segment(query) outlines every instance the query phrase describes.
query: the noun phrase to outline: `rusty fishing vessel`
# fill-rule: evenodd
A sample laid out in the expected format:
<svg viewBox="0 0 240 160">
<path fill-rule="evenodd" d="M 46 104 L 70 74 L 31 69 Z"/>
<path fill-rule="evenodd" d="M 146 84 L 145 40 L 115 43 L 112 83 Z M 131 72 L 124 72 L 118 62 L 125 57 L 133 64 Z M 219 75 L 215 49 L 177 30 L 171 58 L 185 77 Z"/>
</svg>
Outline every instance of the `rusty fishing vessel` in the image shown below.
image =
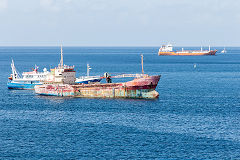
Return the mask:
<svg viewBox="0 0 240 160">
<path fill-rule="evenodd" d="M 40 95 L 55 96 L 77 97 L 96 98 L 146 98 L 153 99 L 158 97 L 159 93 L 155 89 L 160 79 L 160 75 L 151 76 L 144 74 L 143 67 L 143 55 L 142 58 L 142 74 L 126 74 L 120 75 L 113 77 L 106 73 L 104 74 L 106 79 L 108 83 L 100 83 L 100 82 L 85 84 L 79 84 L 75 83 L 76 78 L 75 75 L 74 66 L 68 66 L 63 64 L 63 57 L 61 51 L 61 59 L 57 68 L 51 69 L 51 73 L 46 78 L 42 85 L 35 85 L 35 92 Z M 120 83 L 111 83 L 111 78 L 118 78 L 120 77 L 134 77 L 133 81 L 129 81 Z"/>
<path fill-rule="evenodd" d="M 173 51 L 173 46 L 170 44 L 166 44 L 168 45 L 162 45 L 158 52 L 159 57 L 161 55 L 167 55 L 182 56 L 195 56 L 210 55 L 215 55 L 217 51 L 218 50 L 211 50 L 210 45 L 208 50 L 204 50 L 203 51 L 202 46 L 200 50 L 184 50 L 183 47 L 181 51 Z"/>
</svg>

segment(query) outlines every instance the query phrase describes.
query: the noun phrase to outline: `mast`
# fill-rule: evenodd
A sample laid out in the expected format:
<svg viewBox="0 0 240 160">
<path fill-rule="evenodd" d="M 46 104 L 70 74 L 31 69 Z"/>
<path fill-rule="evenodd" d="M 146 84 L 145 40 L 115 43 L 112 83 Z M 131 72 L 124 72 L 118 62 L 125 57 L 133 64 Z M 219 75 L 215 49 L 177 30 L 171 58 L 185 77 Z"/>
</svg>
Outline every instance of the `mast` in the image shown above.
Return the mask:
<svg viewBox="0 0 240 160">
<path fill-rule="evenodd" d="M 201 51 L 203 51 L 202 46 L 201 47 Z"/>
<path fill-rule="evenodd" d="M 13 59 L 12 60 L 11 66 L 12 70 L 12 76 L 13 80 L 20 78 L 19 77 L 19 76 L 16 70 Z"/>
<path fill-rule="evenodd" d="M 38 71 L 38 67 L 35 63 L 35 66 L 34 71 L 37 72 Z"/>
<path fill-rule="evenodd" d="M 87 77 L 89 77 L 90 68 L 91 70 L 92 68 L 91 69 L 88 63 L 87 66 Z"/>
<path fill-rule="evenodd" d="M 15 68 L 13 58 L 12 60 L 11 66 L 12 70 L 13 80 L 16 79 L 15 72 Z"/>
<path fill-rule="evenodd" d="M 209 52 L 210 50 L 210 44 L 209 46 Z"/>
<path fill-rule="evenodd" d="M 143 54 L 141 54 L 141 58 L 142 70 L 142 74 L 144 74 L 143 63 Z"/>
<path fill-rule="evenodd" d="M 62 44 L 61 46 L 61 54 L 60 67 L 63 68 L 63 55 Z"/>
</svg>

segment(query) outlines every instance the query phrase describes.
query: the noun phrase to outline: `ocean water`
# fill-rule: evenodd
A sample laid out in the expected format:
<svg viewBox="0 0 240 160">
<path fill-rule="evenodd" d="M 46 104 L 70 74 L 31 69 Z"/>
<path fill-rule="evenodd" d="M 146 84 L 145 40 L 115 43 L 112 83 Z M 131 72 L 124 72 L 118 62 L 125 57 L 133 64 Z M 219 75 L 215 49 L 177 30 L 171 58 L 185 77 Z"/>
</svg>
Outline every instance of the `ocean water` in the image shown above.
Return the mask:
<svg viewBox="0 0 240 160">
<path fill-rule="evenodd" d="M 162 76 L 156 89 L 160 95 L 158 99 L 154 100 L 126 99 L 100 99 L 68 98 L 44 96 L 37 96 L 34 91 L 24 90 L 8 90 L 6 85 L 8 76 L 11 72 L 10 64 L 13 57 L 17 70 L 21 72 L 31 70 L 36 63 L 42 71 L 44 67 L 48 69 L 57 65 L 60 57 L 60 47 L 0 47 L 0 159 L 240 159 L 240 54 L 240 48 L 234 47 L 226 48 L 229 53 L 223 54 L 219 53 L 215 56 L 157 56 L 158 47 L 64 47 L 64 64 L 74 65 L 78 76 L 86 75 L 86 64 L 89 63 L 92 68 L 90 75 L 103 75 L 106 71 L 112 75 L 127 73 L 141 73 L 140 53 L 144 55 L 144 72 L 150 75 L 160 74 Z M 194 47 L 186 47 L 186 49 L 197 49 Z M 113 79 L 114 83 L 122 79 Z M 219 46 L 218 51 L 224 48 Z"/>
</svg>

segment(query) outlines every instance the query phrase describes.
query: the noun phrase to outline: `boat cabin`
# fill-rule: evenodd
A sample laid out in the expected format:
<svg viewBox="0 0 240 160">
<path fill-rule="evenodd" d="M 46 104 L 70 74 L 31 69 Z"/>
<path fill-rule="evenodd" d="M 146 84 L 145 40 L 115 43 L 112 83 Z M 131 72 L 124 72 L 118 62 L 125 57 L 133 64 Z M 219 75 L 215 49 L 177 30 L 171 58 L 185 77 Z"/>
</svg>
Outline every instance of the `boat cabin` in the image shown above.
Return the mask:
<svg viewBox="0 0 240 160">
<path fill-rule="evenodd" d="M 159 48 L 159 52 L 172 52 L 173 50 L 173 46 L 170 44 L 166 44 L 168 45 L 162 45 L 160 49 Z"/>
</svg>

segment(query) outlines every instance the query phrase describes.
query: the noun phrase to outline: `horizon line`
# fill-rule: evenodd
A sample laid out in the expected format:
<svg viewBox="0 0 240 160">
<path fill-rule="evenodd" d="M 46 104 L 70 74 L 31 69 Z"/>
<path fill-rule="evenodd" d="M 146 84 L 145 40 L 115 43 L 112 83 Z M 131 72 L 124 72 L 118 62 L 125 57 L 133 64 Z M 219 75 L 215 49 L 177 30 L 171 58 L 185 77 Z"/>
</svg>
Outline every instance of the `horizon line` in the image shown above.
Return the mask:
<svg viewBox="0 0 240 160">
<path fill-rule="evenodd" d="M 62 45 L 64 47 L 161 47 L 161 45 L 157 46 L 153 45 L 151 46 L 147 46 L 133 45 L 131 46 L 129 45 L 130 46 L 126 45 L 127 46 L 121 45 L 117 46 L 111 45 L 107 46 L 89 45 L 84 46 L 78 45 Z M 60 47 L 61 45 L 0 45 L 0 47 Z M 177 45 L 172 47 L 209 47 L 209 45 L 202 45 L 197 46 L 193 45 L 185 46 Z M 212 47 L 240 47 L 240 46 L 230 46 L 222 45 L 224 46 L 216 45 L 210 45 Z"/>
</svg>

